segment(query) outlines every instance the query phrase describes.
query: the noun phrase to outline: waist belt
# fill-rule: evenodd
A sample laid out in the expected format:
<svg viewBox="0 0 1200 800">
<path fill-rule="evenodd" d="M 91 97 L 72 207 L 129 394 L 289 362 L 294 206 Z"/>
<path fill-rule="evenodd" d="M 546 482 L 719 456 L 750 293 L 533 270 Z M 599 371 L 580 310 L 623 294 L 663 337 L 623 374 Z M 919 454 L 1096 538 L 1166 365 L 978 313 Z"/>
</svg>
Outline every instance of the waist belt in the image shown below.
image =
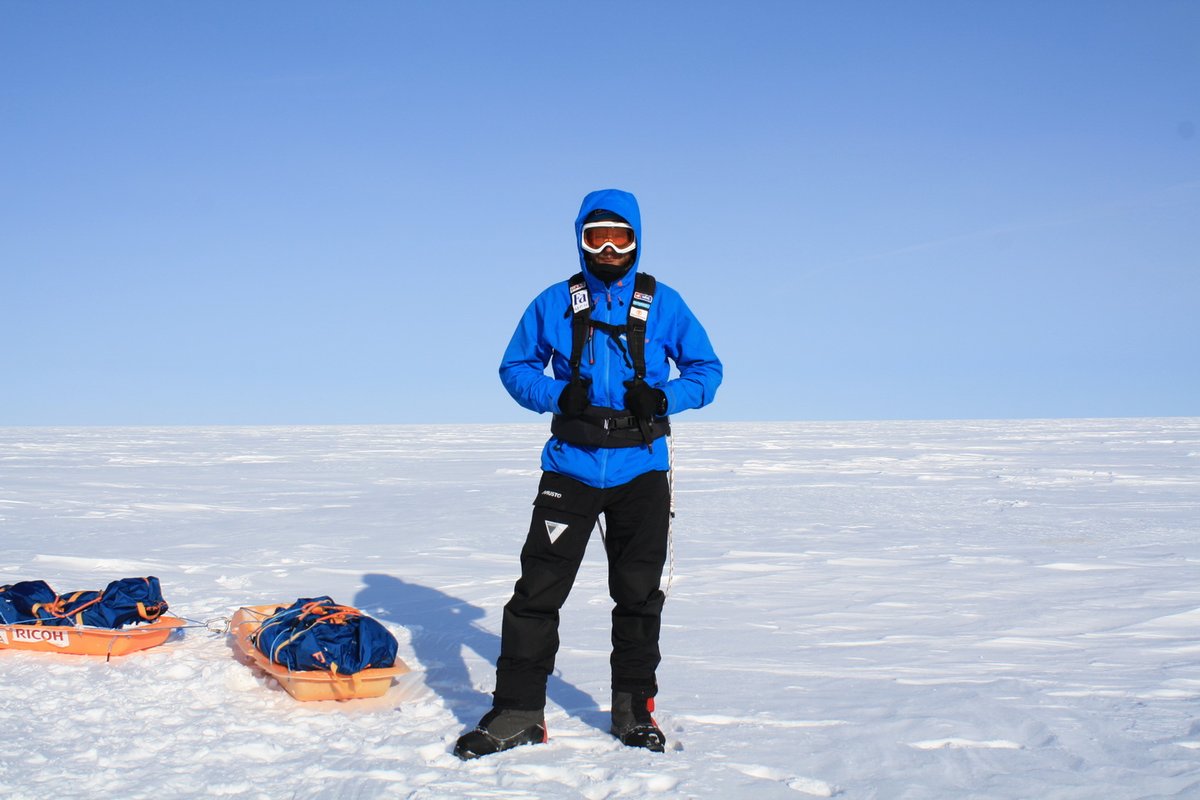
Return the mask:
<svg viewBox="0 0 1200 800">
<path fill-rule="evenodd" d="M 581 416 L 568 418 L 558 414 L 554 415 L 551 426 L 551 433 L 561 441 L 582 446 L 618 448 L 645 445 L 670 434 L 670 423 L 667 417 L 660 418 L 647 422 L 647 429 L 650 434 L 648 440 L 643 434 L 637 417 L 622 410 L 594 406 L 587 408 Z"/>
</svg>

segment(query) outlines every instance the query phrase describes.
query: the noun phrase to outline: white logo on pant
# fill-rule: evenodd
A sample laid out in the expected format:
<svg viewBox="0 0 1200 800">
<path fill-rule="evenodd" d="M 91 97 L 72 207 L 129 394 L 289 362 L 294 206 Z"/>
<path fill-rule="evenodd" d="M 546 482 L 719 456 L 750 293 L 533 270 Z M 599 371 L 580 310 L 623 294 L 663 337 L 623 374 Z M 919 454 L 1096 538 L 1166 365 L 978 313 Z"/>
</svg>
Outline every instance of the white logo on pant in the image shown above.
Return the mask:
<svg viewBox="0 0 1200 800">
<path fill-rule="evenodd" d="M 553 544 L 567 529 L 569 524 L 547 520 L 545 523 L 550 542 Z"/>
</svg>

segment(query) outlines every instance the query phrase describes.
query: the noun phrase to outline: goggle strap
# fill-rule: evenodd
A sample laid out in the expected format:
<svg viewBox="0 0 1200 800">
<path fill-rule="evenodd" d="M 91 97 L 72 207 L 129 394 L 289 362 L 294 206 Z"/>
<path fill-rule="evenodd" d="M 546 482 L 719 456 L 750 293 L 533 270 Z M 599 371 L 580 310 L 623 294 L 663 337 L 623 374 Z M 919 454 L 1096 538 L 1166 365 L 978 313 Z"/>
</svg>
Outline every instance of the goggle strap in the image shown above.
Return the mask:
<svg viewBox="0 0 1200 800">
<path fill-rule="evenodd" d="M 586 230 L 598 227 L 606 227 L 623 228 L 632 230 L 632 226 L 630 224 L 614 221 L 601 221 L 597 222 L 586 223 L 582 226 L 582 230 Z"/>
</svg>

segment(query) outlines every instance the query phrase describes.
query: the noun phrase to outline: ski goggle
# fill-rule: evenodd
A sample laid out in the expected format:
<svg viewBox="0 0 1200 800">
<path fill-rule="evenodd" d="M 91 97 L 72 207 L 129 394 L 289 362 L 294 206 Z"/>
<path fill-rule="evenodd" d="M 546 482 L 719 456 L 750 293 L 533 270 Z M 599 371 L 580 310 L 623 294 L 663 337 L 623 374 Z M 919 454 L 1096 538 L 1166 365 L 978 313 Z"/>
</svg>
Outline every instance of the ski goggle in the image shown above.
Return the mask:
<svg viewBox="0 0 1200 800">
<path fill-rule="evenodd" d="M 605 248 L 609 248 L 619 254 L 627 254 L 636 248 L 635 234 L 631 226 L 623 222 L 609 221 L 599 221 L 584 224 L 582 228 L 581 241 L 582 250 L 594 254 L 600 254 Z"/>
</svg>

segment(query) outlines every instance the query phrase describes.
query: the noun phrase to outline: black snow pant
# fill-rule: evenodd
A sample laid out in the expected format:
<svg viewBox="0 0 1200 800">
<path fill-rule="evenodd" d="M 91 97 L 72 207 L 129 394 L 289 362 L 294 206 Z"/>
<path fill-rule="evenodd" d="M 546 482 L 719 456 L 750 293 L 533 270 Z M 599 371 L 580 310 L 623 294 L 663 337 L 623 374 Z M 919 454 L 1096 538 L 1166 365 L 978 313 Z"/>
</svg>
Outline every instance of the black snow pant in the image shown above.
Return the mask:
<svg viewBox="0 0 1200 800">
<path fill-rule="evenodd" d="M 609 592 L 613 600 L 611 669 L 613 690 L 650 698 L 657 693 L 656 669 L 661 659 L 659 645 L 662 606 L 666 597 L 659 587 L 667 552 L 670 509 L 670 491 L 667 472 L 648 472 L 623 485 L 600 490 L 551 471 L 543 473 L 528 535 L 521 553 L 521 576 L 504 611 L 494 704 L 496 708 L 541 709 L 545 705 L 547 680 L 553 671 L 559 643 L 559 613 L 573 585 L 598 515 L 604 513 Z"/>
</svg>

